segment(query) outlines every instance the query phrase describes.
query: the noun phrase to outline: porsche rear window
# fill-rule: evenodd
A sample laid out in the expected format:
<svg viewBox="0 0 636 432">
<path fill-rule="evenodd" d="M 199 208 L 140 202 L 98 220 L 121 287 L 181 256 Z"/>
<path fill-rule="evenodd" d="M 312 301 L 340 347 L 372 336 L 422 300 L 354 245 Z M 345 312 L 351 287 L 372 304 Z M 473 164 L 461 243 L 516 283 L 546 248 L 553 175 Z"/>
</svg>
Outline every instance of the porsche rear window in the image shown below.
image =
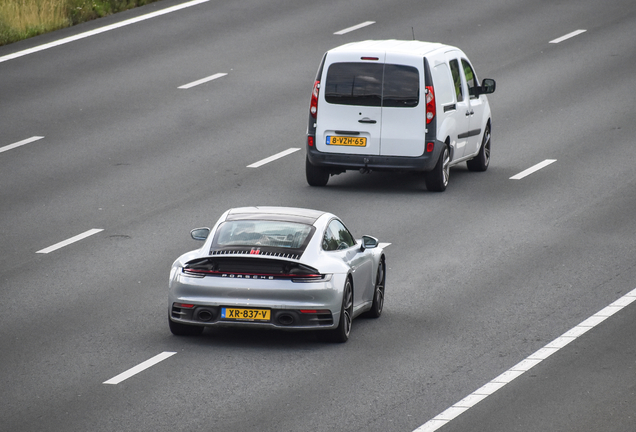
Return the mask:
<svg viewBox="0 0 636 432">
<path fill-rule="evenodd" d="M 267 247 L 293 249 L 304 249 L 314 229 L 313 226 L 294 222 L 263 220 L 237 220 L 237 221 L 225 221 L 218 229 L 213 240 L 212 249 L 231 247 Z"/>
<path fill-rule="evenodd" d="M 419 104 L 419 73 L 416 67 L 392 64 L 365 63 L 352 62 L 350 63 L 334 63 L 328 68 L 325 89 L 325 99 L 328 103 L 346 105 L 396 107 L 413 107 Z"/>
</svg>

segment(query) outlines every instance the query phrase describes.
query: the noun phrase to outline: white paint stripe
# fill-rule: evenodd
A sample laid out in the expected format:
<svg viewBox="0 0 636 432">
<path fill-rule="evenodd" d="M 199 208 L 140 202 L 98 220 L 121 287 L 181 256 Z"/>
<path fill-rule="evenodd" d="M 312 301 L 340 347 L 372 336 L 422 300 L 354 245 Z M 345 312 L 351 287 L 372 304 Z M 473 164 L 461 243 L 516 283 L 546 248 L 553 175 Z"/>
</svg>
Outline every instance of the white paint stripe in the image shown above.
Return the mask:
<svg viewBox="0 0 636 432">
<path fill-rule="evenodd" d="M 46 248 L 36 252 L 39 253 L 46 254 L 71 244 L 100 232 L 104 229 L 92 229 L 85 232 Z"/>
<path fill-rule="evenodd" d="M 45 138 L 42 136 L 33 136 L 33 137 L 2 147 L 0 147 L 0 153 L 7 151 L 26 144 Z"/>
<path fill-rule="evenodd" d="M 556 44 L 573 37 L 585 32 L 587 31 L 583 29 L 579 29 L 579 30 L 574 31 L 559 38 L 553 40 L 548 43 L 551 43 Z"/>
<path fill-rule="evenodd" d="M 636 300 L 636 289 L 634 289 L 607 307 L 601 310 L 575 327 L 554 340 L 507 371 L 503 373 L 465 398 L 416 429 L 414 432 L 434 432 L 467 410 L 532 368 L 589 330 L 632 303 Z"/>
<path fill-rule="evenodd" d="M 381 248 L 385 248 L 391 245 L 391 243 L 380 243 L 377 245 Z"/>
<path fill-rule="evenodd" d="M 529 168 L 514 176 L 510 177 L 510 179 L 518 180 L 523 178 L 549 165 L 557 161 L 553 159 L 548 159 L 544 161 Z"/>
<path fill-rule="evenodd" d="M 247 168 L 257 168 L 268 163 L 300 150 L 300 148 L 291 148 L 286 150 L 269 157 L 257 162 L 247 166 Z"/>
<path fill-rule="evenodd" d="M 18 52 L 0 57 L 0 63 L 6 61 L 30 54 L 58 46 L 112 30 L 139 22 L 186 8 L 197 5 L 201 3 L 207 2 L 210 0 L 194 0 L 189 2 L 174 6 L 141 16 L 129 19 L 124 21 L 72 36 L 55 41 Z"/>
<path fill-rule="evenodd" d="M 177 352 L 163 352 L 140 364 L 102 383 L 105 384 L 117 384 L 133 376 L 170 357 Z"/>
<path fill-rule="evenodd" d="M 371 25 L 375 23 L 375 21 L 367 21 L 357 25 L 344 29 L 334 33 L 336 35 L 340 35 L 345 34 L 352 31 Z"/>
<path fill-rule="evenodd" d="M 179 89 L 188 89 L 195 86 L 214 80 L 227 75 L 227 73 L 218 73 L 211 76 L 195 81 L 191 83 L 180 86 Z"/>
</svg>

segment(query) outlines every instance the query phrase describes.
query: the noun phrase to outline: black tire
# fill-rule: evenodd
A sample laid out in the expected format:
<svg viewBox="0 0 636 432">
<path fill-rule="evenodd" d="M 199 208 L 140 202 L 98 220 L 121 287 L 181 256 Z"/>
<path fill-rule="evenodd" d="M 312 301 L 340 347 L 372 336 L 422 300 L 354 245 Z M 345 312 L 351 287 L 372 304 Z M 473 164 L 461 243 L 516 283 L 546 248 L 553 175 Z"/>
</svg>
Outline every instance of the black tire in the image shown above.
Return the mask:
<svg viewBox="0 0 636 432">
<path fill-rule="evenodd" d="M 343 299 L 338 328 L 324 332 L 327 340 L 331 342 L 340 343 L 345 343 L 349 338 L 351 330 L 353 317 L 353 291 L 350 279 L 348 277 L 343 290 Z"/>
<path fill-rule="evenodd" d="M 490 127 L 488 124 L 485 129 L 484 134 L 482 139 L 482 143 L 478 154 L 472 159 L 467 161 L 467 167 L 469 171 L 477 172 L 481 172 L 486 171 L 489 165 L 490 160 L 491 146 L 491 138 Z"/>
<path fill-rule="evenodd" d="M 330 174 L 329 171 L 321 167 L 318 167 L 311 164 L 308 158 L 306 158 L 306 180 L 310 186 L 319 186 L 317 187 L 325 186 L 328 182 Z"/>
<path fill-rule="evenodd" d="M 376 280 L 375 284 L 373 301 L 371 309 L 365 313 L 365 316 L 372 318 L 379 318 L 382 313 L 384 302 L 385 287 L 386 275 L 386 269 L 384 259 L 382 259 L 378 266 L 378 270 L 376 276 Z"/>
<path fill-rule="evenodd" d="M 449 172 L 450 154 L 448 145 L 445 145 L 440 155 L 440 157 L 434 169 L 426 173 L 425 180 L 426 186 L 429 191 L 437 192 L 441 192 L 445 191 L 448 184 L 449 176 L 450 170 Z"/>
<path fill-rule="evenodd" d="M 172 321 L 169 317 L 169 328 L 173 335 L 180 336 L 194 336 L 202 334 L 204 327 L 202 326 L 188 325 L 179 323 Z"/>
</svg>

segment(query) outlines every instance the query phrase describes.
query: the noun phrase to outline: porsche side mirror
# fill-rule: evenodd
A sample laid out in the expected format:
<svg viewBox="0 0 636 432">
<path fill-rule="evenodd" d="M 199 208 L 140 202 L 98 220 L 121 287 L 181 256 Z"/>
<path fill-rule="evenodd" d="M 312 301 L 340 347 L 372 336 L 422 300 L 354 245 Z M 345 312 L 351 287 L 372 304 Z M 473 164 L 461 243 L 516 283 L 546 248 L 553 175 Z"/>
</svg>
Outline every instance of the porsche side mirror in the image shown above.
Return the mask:
<svg viewBox="0 0 636 432">
<path fill-rule="evenodd" d="M 198 228 L 191 230 L 191 236 L 194 240 L 201 241 L 205 241 L 209 235 L 210 231 L 210 228 L 205 227 L 203 228 Z"/>
<path fill-rule="evenodd" d="M 362 241 L 361 250 L 369 249 L 374 248 L 378 246 L 378 241 L 375 237 L 368 236 L 364 235 L 366 236 L 362 236 Z"/>
</svg>

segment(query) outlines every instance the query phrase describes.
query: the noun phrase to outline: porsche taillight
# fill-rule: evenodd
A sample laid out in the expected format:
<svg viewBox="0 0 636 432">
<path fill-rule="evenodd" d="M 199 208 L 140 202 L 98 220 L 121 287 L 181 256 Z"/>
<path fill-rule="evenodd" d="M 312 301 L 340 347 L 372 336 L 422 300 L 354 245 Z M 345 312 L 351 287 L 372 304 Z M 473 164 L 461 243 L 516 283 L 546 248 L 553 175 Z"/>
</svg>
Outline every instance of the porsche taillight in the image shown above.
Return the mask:
<svg viewBox="0 0 636 432">
<path fill-rule="evenodd" d="M 434 118 L 436 114 L 436 106 L 434 90 L 433 86 L 426 86 L 426 123 L 429 124 Z"/>
<path fill-rule="evenodd" d="M 315 119 L 317 118 L 318 98 L 320 86 L 320 81 L 316 79 L 313 89 L 311 98 L 310 109 L 310 115 Z"/>
</svg>

